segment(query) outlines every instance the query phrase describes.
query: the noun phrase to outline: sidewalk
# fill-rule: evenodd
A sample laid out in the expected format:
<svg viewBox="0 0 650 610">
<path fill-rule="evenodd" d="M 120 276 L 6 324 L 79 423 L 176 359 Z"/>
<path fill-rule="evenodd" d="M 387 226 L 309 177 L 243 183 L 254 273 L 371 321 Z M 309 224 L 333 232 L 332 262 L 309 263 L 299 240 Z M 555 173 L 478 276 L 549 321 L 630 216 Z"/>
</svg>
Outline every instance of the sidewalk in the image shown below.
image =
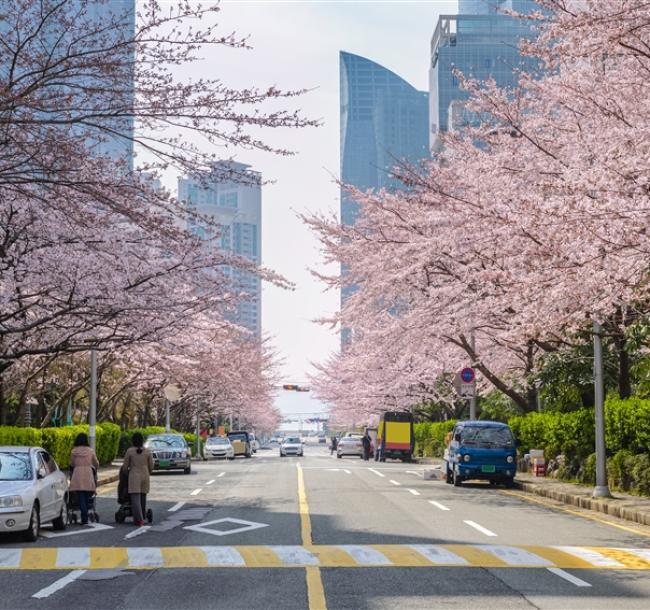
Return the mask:
<svg viewBox="0 0 650 610">
<path fill-rule="evenodd" d="M 599 512 L 644 525 L 650 525 L 650 498 L 641 497 L 612 491 L 613 498 L 591 498 L 593 488 L 569 483 L 546 477 L 536 477 L 529 473 L 518 473 L 515 481 L 518 488 L 523 491 L 579 507 Z"/>
<path fill-rule="evenodd" d="M 114 461 L 111 465 L 104 466 L 100 466 L 97 473 L 97 487 L 105 485 L 118 481 L 119 477 L 119 470 L 121 466 L 121 461 L 119 462 Z"/>
</svg>

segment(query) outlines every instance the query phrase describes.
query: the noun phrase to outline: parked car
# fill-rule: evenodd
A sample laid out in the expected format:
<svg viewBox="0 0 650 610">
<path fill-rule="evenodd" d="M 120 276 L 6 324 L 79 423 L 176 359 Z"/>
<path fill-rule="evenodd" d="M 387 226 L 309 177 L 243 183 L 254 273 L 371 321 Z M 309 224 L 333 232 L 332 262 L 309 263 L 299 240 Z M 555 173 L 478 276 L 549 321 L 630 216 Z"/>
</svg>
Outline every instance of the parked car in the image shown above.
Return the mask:
<svg viewBox="0 0 650 610">
<path fill-rule="evenodd" d="M 185 474 L 191 474 L 191 451 L 187 444 L 182 434 L 165 433 L 149 435 L 145 442 L 145 447 L 151 450 L 154 461 L 154 470 L 163 470 L 182 469 Z"/>
<path fill-rule="evenodd" d="M 256 453 L 260 446 L 259 443 L 256 438 L 255 434 L 251 433 L 250 432 L 249 437 L 251 444 L 251 446 L 253 453 Z"/>
<path fill-rule="evenodd" d="M 204 448 L 204 455 L 208 458 L 212 457 L 215 458 L 221 458 L 233 460 L 235 459 L 234 449 L 230 441 L 227 437 L 219 436 L 211 436 L 206 441 Z"/>
<path fill-rule="evenodd" d="M 363 458 L 363 444 L 359 435 L 353 436 L 344 436 L 339 439 L 337 446 L 337 458 L 341 458 L 344 456 L 350 456 L 350 455 Z"/>
<path fill-rule="evenodd" d="M 303 443 L 299 437 L 286 437 L 280 446 L 280 456 L 284 457 L 292 455 L 297 456 L 303 456 L 304 452 Z"/>
<path fill-rule="evenodd" d="M 471 420 L 458 422 L 454 428 L 449 446 L 445 452 L 446 472 L 446 482 L 455 486 L 460 486 L 463 481 L 473 479 L 488 480 L 491 484 L 504 483 L 509 486 L 513 484 L 516 471 L 516 442 L 508 425 L 500 422 Z"/>
<path fill-rule="evenodd" d="M 233 447 L 235 456 L 243 456 L 246 458 L 250 458 L 253 452 L 250 439 L 250 434 L 246 431 L 232 431 L 227 435 Z"/>
<path fill-rule="evenodd" d="M 0 532 L 24 532 L 25 540 L 32 542 L 37 540 L 41 524 L 51 522 L 55 530 L 63 530 L 67 527 L 68 519 L 67 501 L 68 497 L 68 486 L 67 477 L 58 467 L 55 461 L 49 453 L 40 447 L 2 446 L 0 450 Z"/>
<path fill-rule="evenodd" d="M 324 444 L 328 441 L 327 440 L 324 436 L 320 436 L 318 440 L 319 444 Z"/>
</svg>

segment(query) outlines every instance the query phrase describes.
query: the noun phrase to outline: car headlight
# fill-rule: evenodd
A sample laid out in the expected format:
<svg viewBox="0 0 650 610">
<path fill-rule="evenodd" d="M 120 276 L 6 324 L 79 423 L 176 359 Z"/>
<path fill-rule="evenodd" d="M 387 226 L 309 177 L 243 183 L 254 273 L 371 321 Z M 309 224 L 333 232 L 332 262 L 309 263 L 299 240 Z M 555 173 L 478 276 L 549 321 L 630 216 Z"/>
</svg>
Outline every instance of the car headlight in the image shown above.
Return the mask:
<svg viewBox="0 0 650 610">
<path fill-rule="evenodd" d="M 469 462 L 471 458 L 470 455 L 471 454 L 465 454 L 463 457 L 463 458 L 465 462 Z"/>
<path fill-rule="evenodd" d="M 14 508 L 14 507 L 18 508 L 23 506 L 23 500 L 21 496 L 5 496 L 0 498 L 0 508 Z"/>
<path fill-rule="evenodd" d="M 508 463 L 513 463 L 514 461 L 514 457 L 512 455 L 508 455 L 506 459 Z"/>
<path fill-rule="evenodd" d="M 186 451 L 182 451 L 181 453 L 180 451 L 180 458 L 183 459 L 187 458 L 187 453 Z"/>
</svg>

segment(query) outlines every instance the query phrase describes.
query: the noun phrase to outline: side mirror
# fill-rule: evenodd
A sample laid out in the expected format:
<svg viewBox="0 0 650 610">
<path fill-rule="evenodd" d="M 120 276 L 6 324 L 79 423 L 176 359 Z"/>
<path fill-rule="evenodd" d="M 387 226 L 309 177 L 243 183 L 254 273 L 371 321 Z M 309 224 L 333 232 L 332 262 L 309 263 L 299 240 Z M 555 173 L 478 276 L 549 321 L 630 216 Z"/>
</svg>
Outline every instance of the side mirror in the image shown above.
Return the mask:
<svg viewBox="0 0 650 610">
<path fill-rule="evenodd" d="M 47 475 L 47 473 L 45 467 L 42 466 L 38 468 L 37 474 L 37 478 L 40 479 L 44 479 Z"/>
<path fill-rule="evenodd" d="M 462 434 L 458 433 L 454 436 L 454 439 L 455 441 L 460 443 L 461 441 L 461 435 Z"/>
</svg>

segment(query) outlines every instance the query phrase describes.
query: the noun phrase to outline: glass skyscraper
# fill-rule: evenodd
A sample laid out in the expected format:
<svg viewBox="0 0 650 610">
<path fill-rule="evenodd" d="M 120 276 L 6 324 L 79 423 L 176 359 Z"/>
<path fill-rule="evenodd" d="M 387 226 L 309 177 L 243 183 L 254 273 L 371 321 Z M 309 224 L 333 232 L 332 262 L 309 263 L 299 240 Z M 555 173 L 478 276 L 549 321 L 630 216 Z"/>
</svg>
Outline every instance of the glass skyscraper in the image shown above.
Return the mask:
<svg viewBox="0 0 650 610">
<path fill-rule="evenodd" d="M 178 179 L 178 197 L 189 209 L 211 218 L 220 226 L 220 234 L 213 239 L 214 247 L 249 259 L 259 265 L 261 261 L 261 174 L 250 171 L 249 165 L 230 161 L 215 163 L 211 172 Z M 225 271 L 248 297 L 238 304 L 232 320 L 246 328 L 257 337 L 261 337 L 261 281 L 258 276 L 238 269 L 229 268 Z M 187 229 L 204 239 L 211 239 L 206 226 L 190 222 Z"/>
<path fill-rule="evenodd" d="M 459 0 L 459 15 L 441 15 L 431 41 L 430 85 L 429 89 L 430 145 L 435 150 L 439 133 L 460 127 L 468 119 L 462 108 L 462 103 L 468 96 L 460 87 L 459 79 L 453 71 L 458 70 L 462 75 L 483 81 L 493 77 L 499 87 L 509 87 L 517 84 L 517 72 L 521 70 L 529 71 L 535 68 L 535 61 L 521 56 L 518 49 L 521 39 L 535 35 L 530 22 L 503 14 L 503 10 L 511 10 L 518 13 L 527 14 L 540 8 L 533 0 Z"/>
<path fill-rule="evenodd" d="M 393 72 L 366 58 L 346 52 L 340 52 L 340 130 L 341 178 L 343 183 L 364 190 L 371 188 L 400 189 L 400 182 L 391 175 L 391 169 L 401 162 L 415 163 L 429 156 L 428 137 L 428 93 L 419 91 Z M 358 206 L 342 188 L 340 210 L 342 224 L 354 224 L 358 211 Z M 345 287 L 341 292 L 341 304 L 353 289 Z M 344 343 L 348 332 L 343 330 Z"/>
</svg>

